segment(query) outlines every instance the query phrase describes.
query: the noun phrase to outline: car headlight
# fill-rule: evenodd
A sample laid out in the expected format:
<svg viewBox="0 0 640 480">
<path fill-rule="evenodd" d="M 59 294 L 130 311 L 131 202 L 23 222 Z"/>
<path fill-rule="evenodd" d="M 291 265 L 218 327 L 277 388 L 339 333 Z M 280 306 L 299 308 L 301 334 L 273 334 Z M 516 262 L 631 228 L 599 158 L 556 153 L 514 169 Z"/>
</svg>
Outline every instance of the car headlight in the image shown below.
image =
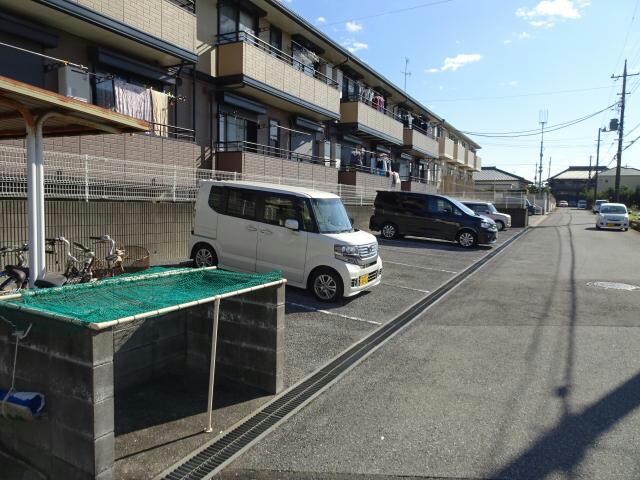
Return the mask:
<svg viewBox="0 0 640 480">
<path fill-rule="evenodd" d="M 481 228 L 488 229 L 489 229 L 493 228 L 495 224 L 489 223 L 491 222 L 483 221 L 481 223 Z"/>
<path fill-rule="evenodd" d="M 334 246 L 334 255 L 336 259 L 349 263 L 356 264 L 358 263 L 358 248 L 355 246 L 336 244 Z"/>
</svg>

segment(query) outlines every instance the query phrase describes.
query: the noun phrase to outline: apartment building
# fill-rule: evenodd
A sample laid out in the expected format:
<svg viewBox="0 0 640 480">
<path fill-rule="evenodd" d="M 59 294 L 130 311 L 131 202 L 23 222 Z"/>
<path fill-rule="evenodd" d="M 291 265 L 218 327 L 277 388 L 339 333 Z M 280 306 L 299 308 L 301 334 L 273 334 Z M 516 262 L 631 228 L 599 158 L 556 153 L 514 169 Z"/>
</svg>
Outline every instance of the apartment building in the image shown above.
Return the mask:
<svg viewBox="0 0 640 480">
<path fill-rule="evenodd" d="M 0 42 L 23 50 L 0 45 L 3 58 L 0 74 L 68 95 L 79 97 L 95 104 L 152 120 L 155 129 L 148 135 L 65 137 L 48 142 L 48 149 L 158 163 L 187 165 L 239 172 L 247 176 L 283 177 L 360 186 L 425 191 L 438 185 L 450 187 L 472 183 L 472 173 L 481 169 L 477 144 L 277 0 L 26 0 L 19 2 L 0 0 Z M 87 68 L 74 67 L 56 60 L 61 59 Z"/>
</svg>

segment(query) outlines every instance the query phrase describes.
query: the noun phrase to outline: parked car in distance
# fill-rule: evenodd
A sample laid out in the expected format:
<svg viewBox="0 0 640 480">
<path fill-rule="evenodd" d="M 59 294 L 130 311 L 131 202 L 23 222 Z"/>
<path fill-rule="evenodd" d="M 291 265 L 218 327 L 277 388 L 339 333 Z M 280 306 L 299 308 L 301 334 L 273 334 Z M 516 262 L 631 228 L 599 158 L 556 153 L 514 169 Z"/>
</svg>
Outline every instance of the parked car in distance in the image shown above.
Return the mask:
<svg viewBox="0 0 640 480">
<path fill-rule="evenodd" d="M 577 208 L 580 209 L 586 209 L 587 207 L 587 201 L 585 200 L 579 200 L 577 203 Z"/>
<path fill-rule="evenodd" d="M 491 219 L 496 223 L 499 231 L 501 231 L 507 228 L 511 227 L 511 216 L 507 214 L 501 213 L 497 210 L 493 203 L 489 202 L 469 201 L 463 201 L 462 203 L 478 214 Z"/>
<path fill-rule="evenodd" d="M 470 248 L 480 244 L 490 244 L 495 242 L 497 238 L 497 226 L 493 220 L 479 215 L 455 199 L 446 196 L 398 191 L 378 191 L 374 203 L 374 214 L 371 218 L 369 226 L 371 231 L 380 231 L 383 238 L 391 239 L 406 235 L 416 236 L 454 241 L 464 248 Z"/>
<path fill-rule="evenodd" d="M 600 199 L 602 200 L 596 200 L 592 209 L 593 213 L 598 213 L 600 206 L 605 203 L 608 203 L 608 200 L 604 200 Z"/>
<path fill-rule="evenodd" d="M 289 285 L 308 289 L 320 300 L 326 302 L 337 301 L 343 296 L 348 297 L 378 285 L 381 280 L 382 266 L 376 237 L 366 232 L 354 229 L 340 198 L 333 194 L 310 189 L 248 182 L 214 181 L 202 181 L 197 198 L 190 247 L 190 256 L 198 267 L 217 265 L 234 271 L 257 272 L 281 270 Z"/>
<path fill-rule="evenodd" d="M 599 206 L 599 210 L 596 219 L 596 229 L 609 228 L 615 228 L 623 231 L 627 231 L 629 227 L 629 217 L 627 208 L 624 204 L 616 203 L 604 203 Z"/>
<path fill-rule="evenodd" d="M 568 207 L 569 205 L 567 201 L 563 200 L 562 200 L 558 202 L 558 207 Z"/>
</svg>

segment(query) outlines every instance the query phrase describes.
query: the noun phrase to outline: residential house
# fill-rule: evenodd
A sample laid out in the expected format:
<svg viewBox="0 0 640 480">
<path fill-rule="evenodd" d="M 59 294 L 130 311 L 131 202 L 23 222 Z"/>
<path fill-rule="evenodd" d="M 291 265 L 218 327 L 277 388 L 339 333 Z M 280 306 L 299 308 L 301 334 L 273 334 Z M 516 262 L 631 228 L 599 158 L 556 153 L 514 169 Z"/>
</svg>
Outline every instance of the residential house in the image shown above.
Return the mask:
<svg viewBox="0 0 640 480">
<path fill-rule="evenodd" d="M 481 170 L 473 172 L 473 181 L 477 190 L 495 191 L 499 192 L 506 191 L 518 191 L 522 192 L 527 190 L 528 186 L 534 183 L 524 178 L 500 169 L 494 166 L 481 167 Z"/>
<path fill-rule="evenodd" d="M 548 179 L 548 184 L 553 195 L 558 201 L 565 200 L 574 205 L 582 197 L 581 194 L 585 190 L 594 186 L 596 171 L 601 172 L 607 169 L 604 165 L 597 168 L 590 166 L 570 166 L 569 168 L 553 176 Z"/>
</svg>

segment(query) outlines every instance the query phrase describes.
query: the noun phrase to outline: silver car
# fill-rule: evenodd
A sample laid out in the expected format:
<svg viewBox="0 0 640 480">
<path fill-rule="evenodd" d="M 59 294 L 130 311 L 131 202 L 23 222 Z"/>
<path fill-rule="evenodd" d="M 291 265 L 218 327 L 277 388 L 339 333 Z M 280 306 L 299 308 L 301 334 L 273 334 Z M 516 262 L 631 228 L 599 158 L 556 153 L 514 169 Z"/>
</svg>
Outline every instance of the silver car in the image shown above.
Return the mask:
<svg viewBox="0 0 640 480">
<path fill-rule="evenodd" d="M 491 219 L 495 222 L 499 230 L 501 231 L 511 226 L 511 217 L 510 215 L 498 212 L 495 206 L 491 202 L 469 201 L 463 201 L 462 203 L 478 214 Z"/>
<path fill-rule="evenodd" d="M 624 204 L 616 203 L 604 203 L 600 205 L 598 213 L 596 217 L 596 229 L 611 228 L 619 229 L 623 231 L 627 231 L 629 227 L 629 217 L 627 209 Z"/>
</svg>

